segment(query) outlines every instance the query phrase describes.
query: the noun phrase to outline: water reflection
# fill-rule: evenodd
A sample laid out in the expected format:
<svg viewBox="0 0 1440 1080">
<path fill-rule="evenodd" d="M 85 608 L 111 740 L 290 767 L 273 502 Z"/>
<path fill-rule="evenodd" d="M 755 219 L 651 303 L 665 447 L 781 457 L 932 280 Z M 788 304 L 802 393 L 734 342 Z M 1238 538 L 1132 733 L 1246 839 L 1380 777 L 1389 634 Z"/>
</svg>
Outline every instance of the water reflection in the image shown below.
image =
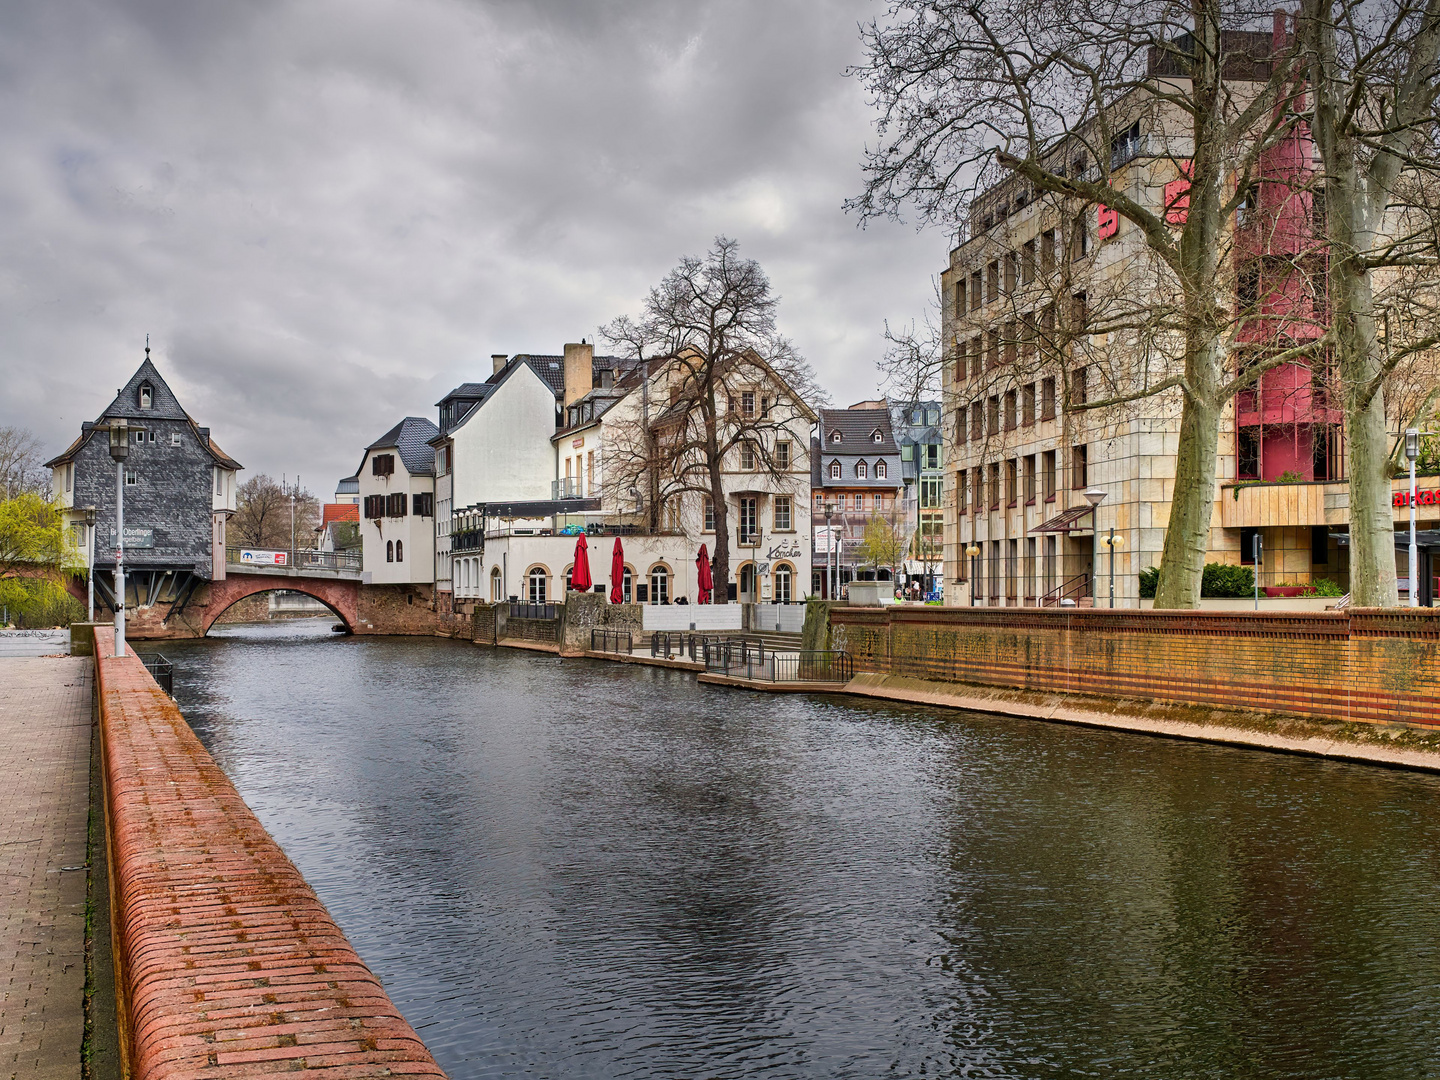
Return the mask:
<svg viewBox="0 0 1440 1080">
<path fill-rule="evenodd" d="M 1437 1046 L 1436 780 L 1421 776 L 1002 719 L 833 699 L 772 698 L 700 687 L 680 673 L 476 647 L 442 640 L 334 637 L 328 623 L 227 629 L 225 639 L 169 647 L 185 714 L 454 1077 L 869 1077 L 883 1075 L 1242 1077 L 1430 1076 Z"/>
</svg>

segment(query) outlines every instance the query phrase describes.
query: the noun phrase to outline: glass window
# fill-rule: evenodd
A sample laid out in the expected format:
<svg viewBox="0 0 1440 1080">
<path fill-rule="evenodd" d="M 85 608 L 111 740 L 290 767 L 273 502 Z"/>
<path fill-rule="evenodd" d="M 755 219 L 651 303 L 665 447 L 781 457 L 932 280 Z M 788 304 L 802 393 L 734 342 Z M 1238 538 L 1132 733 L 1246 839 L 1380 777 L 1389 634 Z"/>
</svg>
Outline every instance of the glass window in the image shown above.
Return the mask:
<svg viewBox="0 0 1440 1080">
<path fill-rule="evenodd" d="M 528 573 L 528 601 L 533 604 L 543 604 L 547 602 L 547 574 L 543 567 L 535 567 Z"/>
<path fill-rule="evenodd" d="M 831 479 L 837 480 L 841 479 L 841 466 L 839 462 L 832 462 L 829 468 L 829 474 Z"/>
<path fill-rule="evenodd" d="M 792 583 L 793 575 L 790 567 L 785 564 L 779 564 L 774 571 L 774 602 L 787 604 L 792 602 Z"/>
<path fill-rule="evenodd" d="M 753 471 L 756 467 L 756 455 L 753 445 L 749 443 L 742 443 L 740 450 L 740 468 L 744 471 Z"/>
<path fill-rule="evenodd" d="M 855 465 L 855 474 L 858 479 L 866 479 L 868 476 L 868 467 L 866 462 L 862 460 Z"/>
<path fill-rule="evenodd" d="M 756 396 L 754 390 L 745 390 L 741 392 L 741 414 L 746 417 L 751 417 L 755 415 Z"/>
<path fill-rule="evenodd" d="M 490 580 L 490 594 L 492 602 L 497 602 L 503 599 L 501 573 L 498 567 L 492 569 Z"/>
<path fill-rule="evenodd" d="M 791 497 L 787 496 L 775 496 L 773 516 L 774 520 L 774 528 L 778 531 L 790 531 L 792 527 Z"/>
<path fill-rule="evenodd" d="M 754 543 L 757 537 L 757 499 L 753 497 L 742 497 L 739 501 L 740 507 L 739 537 L 742 544 Z"/>
<path fill-rule="evenodd" d="M 136 472 L 132 469 L 125 469 L 125 486 L 135 486 L 138 482 Z"/>
<path fill-rule="evenodd" d="M 622 602 L 627 604 L 632 602 L 632 572 L 630 568 L 626 567 L 623 572 L 622 585 Z"/>
<path fill-rule="evenodd" d="M 151 386 L 147 384 L 142 384 L 139 391 L 139 407 L 143 409 L 151 409 L 153 401 L 153 394 Z"/>
<path fill-rule="evenodd" d="M 914 443 L 906 443 L 901 446 L 901 455 L 902 461 L 909 461 L 914 460 Z"/>
<path fill-rule="evenodd" d="M 403 562 L 403 541 L 396 541 L 396 562 Z"/>
<path fill-rule="evenodd" d="M 920 507 L 928 509 L 940 508 L 941 504 L 942 482 L 941 478 L 935 477 L 923 477 L 920 482 Z"/>
<path fill-rule="evenodd" d="M 877 462 L 875 466 L 875 477 L 878 479 L 885 479 L 888 475 L 888 469 L 886 464 L 883 460 Z"/>
<path fill-rule="evenodd" d="M 669 572 L 667 568 L 662 565 L 658 565 L 651 570 L 650 577 L 650 590 L 649 603 L 654 604 L 667 603 L 669 598 L 668 589 Z"/>
<path fill-rule="evenodd" d="M 787 441 L 781 441 L 776 443 L 775 461 L 778 468 L 784 470 L 789 470 L 791 463 L 791 444 Z"/>
<path fill-rule="evenodd" d="M 703 532 L 715 532 L 715 516 L 713 500 L 709 497 L 704 497 L 704 517 Z"/>
<path fill-rule="evenodd" d="M 386 559 L 387 563 L 394 563 L 394 541 L 387 541 L 386 550 Z"/>
</svg>

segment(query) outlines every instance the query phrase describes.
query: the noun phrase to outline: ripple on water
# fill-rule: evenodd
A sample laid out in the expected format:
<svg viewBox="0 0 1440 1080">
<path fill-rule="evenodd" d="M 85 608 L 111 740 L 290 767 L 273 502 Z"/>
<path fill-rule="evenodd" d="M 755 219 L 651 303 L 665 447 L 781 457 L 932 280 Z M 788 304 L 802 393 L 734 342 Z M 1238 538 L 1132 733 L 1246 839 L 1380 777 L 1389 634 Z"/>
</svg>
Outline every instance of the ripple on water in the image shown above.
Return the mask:
<svg viewBox="0 0 1440 1080">
<path fill-rule="evenodd" d="M 323 622 L 224 629 L 222 639 L 172 645 L 177 695 L 192 725 L 317 891 L 452 1077 L 849 1077 L 941 1075 L 1012 1077 L 1362 1077 L 1435 1075 L 1440 1028 L 1434 778 L 999 718 L 828 698 L 771 697 L 699 687 L 684 673 L 487 649 L 444 640 L 341 638 Z"/>
</svg>

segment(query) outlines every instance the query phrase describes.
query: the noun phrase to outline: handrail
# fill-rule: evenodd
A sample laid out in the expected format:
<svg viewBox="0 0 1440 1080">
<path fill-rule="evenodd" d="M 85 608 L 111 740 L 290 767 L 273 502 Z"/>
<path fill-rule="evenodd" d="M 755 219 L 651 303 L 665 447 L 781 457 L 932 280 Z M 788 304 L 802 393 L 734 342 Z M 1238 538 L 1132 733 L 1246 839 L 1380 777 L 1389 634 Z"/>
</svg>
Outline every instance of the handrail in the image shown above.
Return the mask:
<svg viewBox="0 0 1440 1080">
<path fill-rule="evenodd" d="M 287 560 L 283 563 L 273 565 L 274 570 L 295 569 L 345 570 L 360 571 L 363 567 L 363 556 L 360 550 L 328 551 L 308 548 L 282 551 Z M 226 546 L 226 564 L 230 566 L 245 566 L 266 567 L 272 565 L 267 563 L 242 562 L 241 551 L 250 549 Z M 259 550 L 279 550 L 275 549 L 254 549 Z"/>
<path fill-rule="evenodd" d="M 556 618 L 556 603 L 543 603 L 511 602 L 509 606 L 509 617 L 517 619 L 522 618 L 552 620 Z"/>
<path fill-rule="evenodd" d="M 1088 572 L 1075 576 L 1063 582 L 1039 598 L 1038 607 L 1057 606 L 1062 600 L 1071 596 L 1072 592 L 1080 596 L 1089 595 L 1088 591 L 1090 576 Z"/>
<path fill-rule="evenodd" d="M 608 652 L 618 653 L 622 651 L 620 645 L 624 645 L 623 651 L 627 654 L 633 654 L 633 635 L 631 631 L 614 630 L 607 628 L 591 628 L 591 651 Z"/>
</svg>

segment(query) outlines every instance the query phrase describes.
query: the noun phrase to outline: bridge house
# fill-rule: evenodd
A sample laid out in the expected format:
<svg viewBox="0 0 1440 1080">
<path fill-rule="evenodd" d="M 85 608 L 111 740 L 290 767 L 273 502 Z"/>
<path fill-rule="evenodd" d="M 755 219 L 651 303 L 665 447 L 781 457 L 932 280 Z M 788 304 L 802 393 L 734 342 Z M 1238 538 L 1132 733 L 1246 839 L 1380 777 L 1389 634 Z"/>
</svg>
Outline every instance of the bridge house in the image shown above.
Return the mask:
<svg viewBox="0 0 1440 1080">
<path fill-rule="evenodd" d="M 86 550 L 85 506 L 95 506 L 94 567 L 97 606 L 114 611 L 116 465 L 109 452 L 110 421 L 123 418 L 129 425 L 129 452 L 124 465 L 124 543 L 127 608 L 146 609 L 158 602 L 173 604 L 170 614 L 178 613 L 201 583 L 225 578 L 226 522 L 236 511 L 236 477 L 242 466 L 220 449 L 209 433 L 188 415 L 150 359 L 148 346 L 144 362 L 97 419 L 81 425 L 81 435 L 61 454 L 49 461 L 55 498 L 64 511 L 70 533 L 82 553 Z"/>
</svg>

